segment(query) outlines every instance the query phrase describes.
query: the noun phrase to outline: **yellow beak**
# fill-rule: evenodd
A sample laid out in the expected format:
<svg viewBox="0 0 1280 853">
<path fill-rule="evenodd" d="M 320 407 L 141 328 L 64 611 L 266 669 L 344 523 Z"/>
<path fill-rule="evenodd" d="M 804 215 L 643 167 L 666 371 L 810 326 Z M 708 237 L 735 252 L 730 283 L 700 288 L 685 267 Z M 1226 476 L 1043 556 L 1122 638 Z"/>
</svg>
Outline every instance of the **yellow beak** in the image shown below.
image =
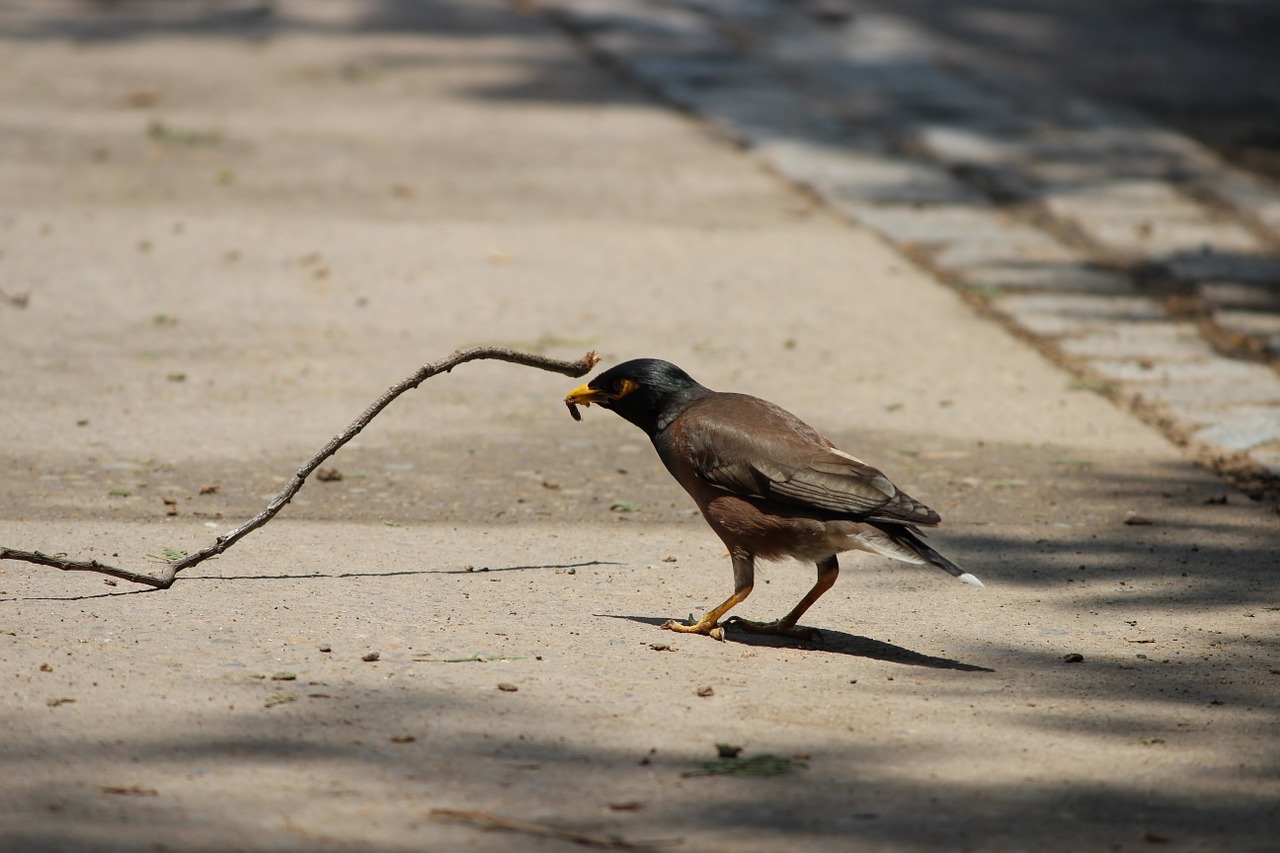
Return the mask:
<svg viewBox="0 0 1280 853">
<path fill-rule="evenodd" d="M 602 391 L 596 389 L 590 388 L 587 384 L 583 384 L 569 393 L 565 400 L 566 404 L 582 405 L 586 406 L 595 403 L 603 402 L 610 399 L 610 395 Z"/>
<path fill-rule="evenodd" d="M 571 391 L 564 401 L 571 415 L 575 421 L 581 421 L 581 416 L 578 410 L 578 405 L 588 406 L 594 402 L 602 402 L 613 398 L 612 396 L 602 391 L 590 388 L 586 383 Z"/>
</svg>

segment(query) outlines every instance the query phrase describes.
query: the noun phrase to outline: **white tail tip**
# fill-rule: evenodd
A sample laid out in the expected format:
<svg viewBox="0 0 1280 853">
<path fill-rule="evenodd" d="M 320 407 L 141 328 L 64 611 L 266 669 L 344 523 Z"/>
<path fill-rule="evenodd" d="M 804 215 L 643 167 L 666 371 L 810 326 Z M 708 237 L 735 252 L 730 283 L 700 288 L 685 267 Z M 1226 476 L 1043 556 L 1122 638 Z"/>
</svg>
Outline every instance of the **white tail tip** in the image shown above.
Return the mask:
<svg viewBox="0 0 1280 853">
<path fill-rule="evenodd" d="M 971 574 L 966 572 L 958 576 L 958 580 L 980 588 L 985 588 L 985 586 L 978 578 Z"/>
</svg>

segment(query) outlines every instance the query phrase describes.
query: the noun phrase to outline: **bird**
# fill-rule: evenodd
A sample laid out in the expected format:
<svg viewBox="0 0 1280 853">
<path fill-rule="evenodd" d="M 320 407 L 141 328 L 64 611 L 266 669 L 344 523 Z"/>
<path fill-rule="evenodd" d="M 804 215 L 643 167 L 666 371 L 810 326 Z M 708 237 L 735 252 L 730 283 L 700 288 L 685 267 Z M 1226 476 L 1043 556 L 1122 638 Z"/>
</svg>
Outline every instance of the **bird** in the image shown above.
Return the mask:
<svg viewBox="0 0 1280 853">
<path fill-rule="evenodd" d="M 570 392 L 564 401 L 575 420 L 582 420 L 578 406 L 600 405 L 645 431 L 670 475 L 690 494 L 706 521 L 728 549 L 734 576 L 734 592 L 722 603 L 689 623 L 669 620 L 663 629 L 724 639 L 724 624 L 758 633 L 822 642 L 821 632 L 796 624 L 809 608 L 834 585 L 839 573 L 838 553 L 866 551 L 908 563 L 938 567 L 966 583 L 982 588 L 983 582 L 926 543 L 920 527 L 935 527 L 942 520 L 937 512 L 899 489 L 880 470 L 841 450 L 811 426 L 780 406 L 751 395 L 710 390 L 670 361 L 642 358 L 619 363 Z M 756 559 L 777 560 L 790 558 L 816 565 L 817 582 L 792 610 L 772 622 L 751 621 L 735 616 L 721 623 L 725 614 L 752 594 Z"/>
</svg>

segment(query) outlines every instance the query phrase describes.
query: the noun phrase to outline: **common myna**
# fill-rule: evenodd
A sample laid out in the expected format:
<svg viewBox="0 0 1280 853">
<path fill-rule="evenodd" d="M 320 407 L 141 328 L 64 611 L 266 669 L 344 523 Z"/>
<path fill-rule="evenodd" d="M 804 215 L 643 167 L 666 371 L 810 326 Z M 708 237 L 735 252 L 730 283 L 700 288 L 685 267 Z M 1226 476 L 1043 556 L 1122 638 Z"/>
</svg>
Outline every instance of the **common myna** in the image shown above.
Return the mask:
<svg viewBox="0 0 1280 853">
<path fill-rule="evenodd" d="M 749 395 L 711 391 L 669 361 L 641 358 L 616 365 L 570 393 L 565 401 L 575 418 L 580 418 L 576 406 L 596 404 L 615 412 L 647 433 L 668 471 L 692 497 L 710 526 L 729 548 L 736 583 L 733 595 L 691 625 L 668 620 L 663 629 L 723 637 L 718 621 L 752 592 L 755 559 L 793 558 L 817 564 L 817 583 L 789 613 L 772 623 L 751 622 L 735 617 L 730 623 L 750 631 L 814 640 L 818 634 L 795 623 L 835 583 L 839 570 L 837 553 L 859 549 L 915 564 L 937 566 L 969 584 L 983 586 L 978 579 L 925 543 L 919 526 L 935 526 L 941 521 L 938 513 L 898 489 L 881 471 L 838 449 L 814 429 L 777 405 Z"/>
</svg>

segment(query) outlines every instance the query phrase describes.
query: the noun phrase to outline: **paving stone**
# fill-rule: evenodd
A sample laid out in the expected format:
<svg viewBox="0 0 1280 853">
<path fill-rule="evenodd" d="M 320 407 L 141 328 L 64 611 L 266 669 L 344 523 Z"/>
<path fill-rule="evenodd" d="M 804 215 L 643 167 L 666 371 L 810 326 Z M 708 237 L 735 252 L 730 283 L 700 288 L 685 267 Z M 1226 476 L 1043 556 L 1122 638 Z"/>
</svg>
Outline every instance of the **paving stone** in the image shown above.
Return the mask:
<svg viewBox="0 0 1280 853">
<path fill-rule="evenodd" d="M 675 38 L 663 34 L 636 30 L 629 28 L 619 28 L 591 34 L 588 39 L 595 48 L 624 64 L 637 77 L 642 69 L 635 64 L 650 61 L 657 67 L 665 60 L 670 61 L 672 79 L 695 79 L 712 80 L 728 76 L 733 65 L 741 65 L 739 58 L 724 52 L 717 41 L 696 33 L 688 38 Z"/>
<path fill-rule="evenodd" d="M 1071 189 L 1082 178 L 1087 179 L 1086 186 L 1143 181 L 1165 186 L 1169 174 L 1197 174 L 1205 170 L 1198 168 L 1201 151 L 1195 143 L 1140 122 L 1115 121 L 1115 116 L 1102 112 L 1083 129 L 1049 125 L 1050 130 L 1025 140 L 1024 160 L 1030 173 L 1037 176 L 1049 186 L 1061 183 L 1060 189 Z"/>
<path fill-rule="evenodd" d="M 1256 238 L 1243 227 L 1234 223 L 1214 222 L 1207 219 L 1181 220 L 1164 217 L 1148 217 L 1140 215 L 1099 216 L 1078 223 L 1094 240 L 1106 247 L 1139 256 L 1163 257 L 1185 253 L 1224 253 L 1256 251 L 1260 248 Z"/>
<path fill-rule="evenodd" d="M 983 232 L 967 235 L 957 235 L 954 241 L 934 254 L 931 261 L 934 266 L 949 272 L 960 272 L 967 269 L 1007 263 L 1053 263 L 1066 264 L 1080 259 L 1079 254 L 1044 232 L 1021 223 L 1012 223 L 1000 218 L 998 227 Z"/>
<path fill-rule="evenodd" d="M 1249 458 L 1269 474 L 1276 477 L 1280 477 L 1280 450 L 1258 448 L 1254 448 L 1248 452 Z"/>
<path fill-rule="evenodd" d="M 1103 184 L 1081 187 L 1075 186 L 1051 187 L 1047 190 L 1045 200 L 1051 209 L 1060 208 L 1064 215 L 1073 216 L 1085 204 L 1089 213 L 1135 213 L 1140 211 L 1152 214 L 1168 214 L 1172 211 L 1181 211 L 1188 215 L 1194 216 L 1197 209 L 1188 199 L 1164 182 L 1149 180 L 1113 180 Z"/>
<path fill-rule="evenodd" d="M 1213 220 L 1208 210 L 1186 198 L 1166 184 L 1153 181 L 1120 181 L 1100 186 L 1061 188 L 1047 191 L 1042 199 L 1051 214 L 1072 221 L 1095 241 L 1108 248 L 1138 255 L 1153 254 L 1162 255 L 1210 250 L 1220 253 L 1246 253 L 1259 251 L 1260 247 L 1255 237 L 1239 224 Z"/>
<path fill-rule="evenodd" d="M 1213 315 L 1215 323 L 1226 330 L 1243 334 L 1270 337 L 1280 336 L 1280 314 L 1255 310 L 1216 310 Z"/>
<path fill-rule="evenodd" d="M 671 38 L 699 33 L 706 28 L 706 22 L 691 12 L 674 7 L 657 7 L 646 0 L 554 0 L 554 5 L 563 20 L 575 29 L 588 34 L 608 30 L 624 30 L 632 33 Z"/>
<path fill-rule="evenodd" d="M 1167 404 L 1176 411 L 1201 418 L 1205 410 L 1245 403 L 1280 404 L 1280 376 L 1267 366 L 1233 361 L 1223 358 L 1217 358 L 1208 363 L 1215 369 L 1203 377 L 1179 376 L 1176 372 L 1166 371 L 1166 378 L 1141 385 L 1141 394 Z"/>
<path fill-rule="evenodd" d="M 895 242 L 926 245 L 940 245 L 966 239 L 991 239 L 998 236 L 1005 226 L 994 209 L 985 205 L 931 206 L 909 205 L 878 205 L 865 208 L 859 216 L 860 221 Z"/>
<path fill-rule="evenodd" d="M 1280 283 L 1274 286 L 1236 282 L 1206 282 L 1197 286 L 1197 293 L 1214 308 L 1245 310 L 1280 311 Z"/>
<path fill-rule="evenodd" d="M 1141 324 L 1115 325 L 1106 331 L 1060 342 L 1063 350 L 1074 355 L 1102 359 L 1205 360 L 1213 355 L 1213 351 L 1200 335 L 1193 323 L 1154 322 Z"/>
<path fill-rule="evenodd" d="M 844 99 L 850 92 L 865 91 L 876 93 L 882 105 L 889 105 L 899 118 L 909 118 L 913 124 L 929 119 L 970 124 L 996 125 L 1008 121 L 1012 111 L 1006 95 L 938 66 L 930 57 L 930 46 L 918 33 L 891 16 L 862 13 L 837 32 L 825 31 L 815 35 L 812 30 L 782 37 L 774 46 L 776 56 L 793 67 L 804 70 L 812 79 Z M 882 119 L 891 120 L 888 109 L 881 107 Z M 829 53 L 828 45 L 835 48 L 834 56 Z"/>
<path fill-rule="evenodd" d="M 686 89 L 699 90 L 721 86 L 737 88 L 759 86 L 768 82 L 768 71 L 760 66 L 723 53 L 714 42 L 692 40 L 673 49 L 670 45 L 655 48 L 650 37 L 625 31 L 612 31 L 592 37 L 593 43 L 611 56 L 625 63 L 632 75 L 659 89 L 669 97 Z"/>
<path fill-rule="evenodd" d="M 1112 270 L 1101 269 L 1084 262 L 1070 261 L 1064 263 L 1010 261 L 976 265 L 957 270 L 959 279 L 968 286 L 993 287 L 1009 290 L 1045 290 L 1122 295 L 1134 292 L 1135 286 L 1128 277 Z"/>
<path fill-rule="evenodd" d="M 775 0 L 680 0 L 683 6 L 708 14 L 732 15 L 737 22 L 759 22 L 770 21 L 779 17 L 780 10 Z"/>
<path fill-rule="evenodd" d="M 1034 334 L 1050 337 L 1080 334 L 1115 323 L 1165 320 L 1166 313 L 1161 303 L 1146 297 L 1051 293 L 1009 294 L 996 302 L 997 309 Z"/>
<path fill-rule="evenodd" d="M 1197 253 L 1180 257 L 1165 259 L 1164 263 L 1174 275 L 1183 280 L 1196 282 L 1228 280 L 1243 283 L 1280 285 L 1280 257 L 1257 254 L 1229 254 L 1225 255 Z"/>
<path fill-rule="evenodd" d="M 1244 406 L 1218 415 L 1216 422 L 1196 433 L 1195 439 L 1203 443 L 1218 446 L 1231 451 L 1243 451 L 1265 444 L 1280 441 L 1280 406 Z"/>
<path fill-rule="evenodd" d="M 1021 153 L 1007 138 L 971 127 L 959 126 L 953 123 L 924 126 L 917 131 L 917 142 L 937 160 L 952 164 L 1000 165 L 1019 158 Z"/>
<path fill-rule="evenodd" d="M 1223 382 L 1231 381 L 1233 377 L 1243 376 L 1246 380 L 1253 375 L 1252 370 L 1262 366 L 1215 356 L 1201 361 L 1170 361 L 1098 359 L 1090 361 L 1090 367 L 1107 378 L 1130 383 L 1186 382 L 1191 383 Z M 1241 373 L 1236 372 L 1242 368 L 1246 369 Z"/>
<path fill-rule="evenodd" d="M 1213 319 L 1216 325 L 1228 333 L 1256 339 L 1267 352 L 1273 354 L 1280 354 L 1280 314 L 1253 310 L 1219 310 L 1214 312 Z"/>
<path fill-rule="evenodd" d="M 1059 162 L 1033 159 L 1027 166 L 1025 171 L 1030 183 L 1039 188 L 1039 195 L 1043 195 L 1047 192 L 1065 196 L 1075 187 L 1087 187 L 1097 184 L 1102 184 L 1114 179 L 1113 169 L 1106 164 L 1086 159 L 1076 159 Z"/>
<path fill-rule="evenodd" d="M 1226 174 L 1216 177 L 1208 187 L 1218 196 L 1249 215 L 1270 231 L 1273 236 L 1280 239 L 1280 188 L 1260 178 L 1233 170 L 1223 169 Z"/>
<path fill-rule="evenodd" d="M 680 78 L 672 63 L 658 59 L 641 62 L 638 67 L 639 73 L 660 87 L 670 99 L 681 105 L 696 111 L 746 146 L 758 146 L 774 139 L 788 139 L 797 136 L 830 134 L 832 127 L 824 125 L 820 117 L 801 108 L 794 96 L 768 83 L 757 85 L 746 82 L 737 85 L 725 83 L 709 85 L 696 77 Z"/>
<path fill-rule="evenodd" d="M 846 57 L 870 64 L 909 61 L 926 61 L 932 52 L 929 42 L 919 31 L 898 17 L 869 10 L 863 10 L 849 23 L 832 36 Z"/>
<path fill-rule="evenodd" d="M 973 189 L 957 181 L 944 170 L 896 156 L 872 151 L 787 139 L 772 139 L 760 144 L 760 152 L 780 173 L 810 187 L 851 216 L 857 216 L 869 205 L 897 202 L 951 204 L 963 203 L 982 204 L 985 200 Z"/>
<path fill-rule="evenodd" d="M 928 120 L 942 119 L 969 122 L 1000 119 L 1006 112 L 1006 106 L 1002 100 L 931 64 L 917 63 L 904 63 L 881 69 L 878 83 L 885 95 L 894 99 L 898 108 L 911 110 L 916 117 Z"/>
</svg>

